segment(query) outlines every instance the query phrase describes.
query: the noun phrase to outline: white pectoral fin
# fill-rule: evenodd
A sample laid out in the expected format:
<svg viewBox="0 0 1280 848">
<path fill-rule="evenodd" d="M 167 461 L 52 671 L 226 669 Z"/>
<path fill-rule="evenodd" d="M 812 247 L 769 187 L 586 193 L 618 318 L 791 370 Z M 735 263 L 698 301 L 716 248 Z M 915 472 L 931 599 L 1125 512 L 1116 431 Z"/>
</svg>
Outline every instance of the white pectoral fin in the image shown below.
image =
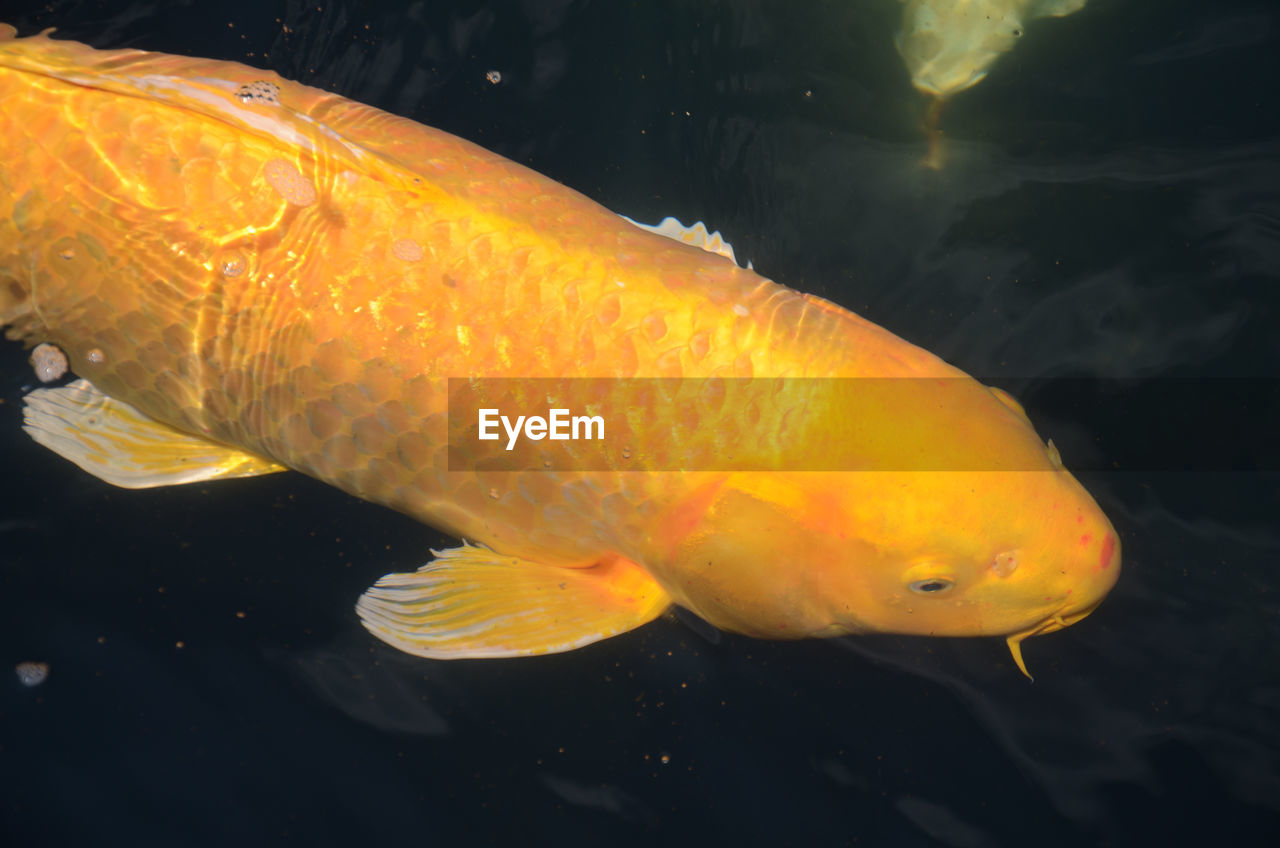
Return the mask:
<svg viewBox="0 0 1280 848">
<path fill-rule="evenodd" d="M 255 455 L 193 436 L 151 419 L 130 405 L 105 395 L 83 378 L 64 387 L 35 390 L 25 397 L 24 429 L 34 440 L 107 483 L 126 488 L 145 488 L 260 475 L 286 470 L 284 466 Z"/>
<path fill-rule="evenodd" d="M 408 653 L 436 659 L 490 658 L 538 655 L 568 651 L 631 630 L 655 619 L 670 605 L 670 598 L 642 567 L 621 558 L 586 568 L 569 568 L 539 563 L 465 544 L 457 548 L 433 552 L 437 558 L 413 573 L 395 573 L 384 576 L 360 598 L 355 608 L 365 627 L 381 640 Z"/>
<path fill-rule="evenodd" d="M 721 235 L 719 231 L 710 232 L 704 223 L 700 221 L 687 227 L 674 217 L 668 216 L 656 225 L 643 224 L 626 216 L 621 216 L 627 221 L 640 228 L 704 250 L 724 257 L 738 264 L 733 247 Z M 746 268 L 752 267 L 749 261 Z"/>
</svg>

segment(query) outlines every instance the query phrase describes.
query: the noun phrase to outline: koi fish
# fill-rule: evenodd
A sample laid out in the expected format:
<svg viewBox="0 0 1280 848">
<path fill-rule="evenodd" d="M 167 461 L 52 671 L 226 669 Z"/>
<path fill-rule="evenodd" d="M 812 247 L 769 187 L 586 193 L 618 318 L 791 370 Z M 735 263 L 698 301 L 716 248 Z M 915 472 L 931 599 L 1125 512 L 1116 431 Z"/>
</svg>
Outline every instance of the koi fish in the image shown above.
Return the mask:
<svg viewBox="0 0 1280 848">
<path fill-rule="evenodd" d="M 401 650 L 428 658 L 507 657 L 565 651 L 640 627 L 677 603 L 718 627 L 766 639 L 869 632 L 1004 637 L 1022 672 L 1021 640 L 1074 624 L 1096 608 L 1118 577 L 1120 552 L 1115 529 L 1011 398 L 834 303 L 778 285 L 733 262 L 728 245 L 702 227 L 641 227 L 560 184 L 452 135 L 241 64 L 130 50 L 105 51 L 0 27 L 0 325 L 25 345 L 55 344 L 79 380 L 28 394 L 24 427 L 40 443 L 112 485 L 141 488 L 296 470 L 465 539 L 412 573 L 386 575 L 359 599 L 356 610 L 370 633 Z M 612 438 L 596 446 L 542 440 L 525 424 L 523 444 L 477 440 L 475 422 L 452 426 L 457 383 L 481 405 L 515 404 L 528 413 L 541 402 L 575 397 L 602 416 Z"/>
<path fill-rule="evenodd" d="M 949 98 L 976 85 L 986 77 L 992 65 L 1022 39 L 1026 21 L 1044 17 L 1064 17 L 1084 7 L 1086 0 L 904 0 L 902 26 L 895 43 L 910 73 L 914 87 L 932 98 L 927 123 L 931 146 L 927 163 L 936 168 L 940 163 L 938 124 L 942 104 Z"/>
</svg>

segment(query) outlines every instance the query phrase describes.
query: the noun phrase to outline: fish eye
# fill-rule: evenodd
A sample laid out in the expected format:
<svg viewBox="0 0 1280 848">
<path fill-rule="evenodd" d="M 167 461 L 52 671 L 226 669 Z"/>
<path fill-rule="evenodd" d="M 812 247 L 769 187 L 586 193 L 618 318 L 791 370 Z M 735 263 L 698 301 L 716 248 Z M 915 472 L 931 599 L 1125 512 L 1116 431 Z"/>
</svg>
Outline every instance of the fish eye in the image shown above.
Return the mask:
<svg viewBox="0 0 1280 848">
<path fill-rule="evenodd" d="M 920 594 L 939 594 L 944 593 L 953 587 L 954 582 L 945 578 L 934 577 L 915 581 L 908 584 L 908 588 L 913 592 Z"/>
</svg>

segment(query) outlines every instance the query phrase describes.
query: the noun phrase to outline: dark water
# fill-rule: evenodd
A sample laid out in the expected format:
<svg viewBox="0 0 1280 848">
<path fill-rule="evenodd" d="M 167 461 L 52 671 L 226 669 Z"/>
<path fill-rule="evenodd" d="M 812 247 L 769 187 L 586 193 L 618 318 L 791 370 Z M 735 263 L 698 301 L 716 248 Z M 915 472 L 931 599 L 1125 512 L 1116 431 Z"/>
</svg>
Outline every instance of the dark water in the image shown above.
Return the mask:
<svg viewBox="0 0 1280 848">
<path fill-rule="evenodd" d="M 314 844 L 814 844 L 986 846 L 1280 844 L 1280 547 L 1276 410 L 1280 289 L 1280 16 L 1274 3 L 1096 0 L 1074 17 L 1031 26 L 1020 48 L 945 112 L 950 158 L 940 174 L 920 169 L 922 108 L 892 47 L 895 2 L 497 2 L 337 3 L 0 2 L 1 15 L 25 34 L 46 26 L 101 47 L 129 46 L 247 61 L 471 138 L 639 219 L 705 219 L 772 279 L 826 296 L 1018 394 L 1116 524 L 1126 553 L 1122 580 L 1098 612 L 1070 630 L 1026 643 L 1034 685 L 1015 672 L 1001 641 L 882 637 L 782 644 L 717 634 L 673 618 L 571 654 L 521 661 L 434 663 L 399 654 L 364 634 L 351 605 L 384 572 L 413 569 L 448 538 L 295 474 L 154 492 L 112 490 L 30 442 L 20 431 L 20 397 L 33 378 L 17 345 L 0 349 L 0 668 L 35 659 L 52 667 L 40 688 L 0 678 L 0 819 L 9 844 L 249 845 Z"/>
</svg>

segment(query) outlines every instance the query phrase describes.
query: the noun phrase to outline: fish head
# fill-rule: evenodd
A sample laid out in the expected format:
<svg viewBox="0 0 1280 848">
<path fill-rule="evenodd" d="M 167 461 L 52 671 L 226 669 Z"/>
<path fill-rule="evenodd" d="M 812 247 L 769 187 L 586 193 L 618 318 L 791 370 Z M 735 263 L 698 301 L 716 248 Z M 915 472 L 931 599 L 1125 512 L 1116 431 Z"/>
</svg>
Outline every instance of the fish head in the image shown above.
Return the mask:
<svg viewBox="0 0 1280 848">
<path fill-rule="evenodd" d="M 1027 3 L 1013 0 L 910 0 L 905 5 L 902 25 L 896 44 L 917 89 L 940 99 L 950 97 L 975 85 L 985 78 L 992 64 L 1004 53 L 1012 49 L 1023 33 L 1022 12 Z"/>
<path fill-rule="evenodd" d="M 940 636 L 1000 636 L 1006 639 L 1018 667 L 1026 674 L 1019 645 L 1026 638 L 1059 630 L 1080 621 L 1096 609 L 1115 584 L 1120 570 L 1120 543 L 1116 531 L 1098 505 L 1073 476 L 1061 468 L 1042 470 L 946 472 L 918 472 L 894 476 L 893 483 L 910 502 L 887 498 L 882 508 L 850 508 L 845 514 L 877 553 L 871 562 L 848 562 L 829 575 L 831 595 L 858 599 L 854 614 L 845 619 L 835 616 L 835 630 L 888 632 Z"/>
<path fill-rule="evenodd" d="M 949 636 L 1003 636 L 1022 670 L 1020 641 L 1069 626 L 1091 613 L 1116 583 L 1121 551 L 1116 531 L 1093 499 L 1061 463 L 1055 447 L 1042 443 L 1015 400 L 966 378 L 936 385 L 924 380 L 903 381 L 845 420 L 861 422 L 861 444 L 877 441 L 876 427 L 886 434 L 881 470 L 738 473 L 709 485 L 664 526 L 672 536 L 670 568 L 657 576 L 676 600 L 719 627 L 770 639 L 870 632 Z M 904 457 L 928 455 L 927 467 L 902 469 Z M 840 439 L 823 442 L 822 450 L 838 458 Z M 892 409 L 881 424 L 871 420 L 881 407 Z M 914 428 L 934 408 L 941 410 L 933 421 Z M 952 447 L 930 453 L 932 446 L 951 439 Z M 859 387 L 858 397 L 873 394 L 871 386 Z"/>
</svg>

